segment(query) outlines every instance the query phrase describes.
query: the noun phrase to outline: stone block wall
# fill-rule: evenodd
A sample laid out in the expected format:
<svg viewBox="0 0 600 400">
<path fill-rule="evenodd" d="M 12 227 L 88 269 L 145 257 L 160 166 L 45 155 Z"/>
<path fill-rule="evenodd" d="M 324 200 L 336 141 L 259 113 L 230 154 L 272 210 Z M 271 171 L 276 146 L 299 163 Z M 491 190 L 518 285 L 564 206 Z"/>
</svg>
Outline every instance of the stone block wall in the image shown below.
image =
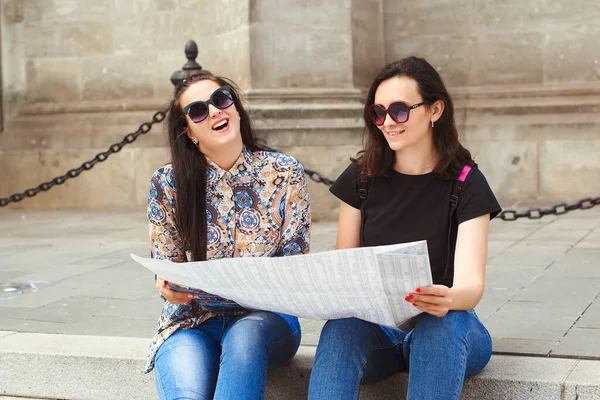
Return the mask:
<svg viewBox="0 0 600 400">
<path fill-rule="evenodd" d="M 600 195 L 600 150 L 600 53 L 595 39 L 600 33 L 600 9 L 597 1 L 557 2 L 545 0 L 510 0 L 502 2 L 467 0 L 440 1 L 426 0 L 411 3 L 410 8 L 403 2 L 384 0 L 384 34 L 386 63 L 413 54 L 423 56 L 436 67 L 457 103 L 457 121 L 467 147 L 472 151 L 495 191 L 508 204 L 518 199 L 570 200 Z"/>
<path fill-rule="evenodd" d="M 0 37 L 1 41 L 0 46 L 1 51 L 0 58 L 2 62 L 1 68 L 2 78 L 2 119 L 4 128 L 7 120 L 18 113 L 20 107 L 24 102 L 24 96 L 26 89 L 26 73 L 23 37 L 24 33 L 24 8 L 22 2 L 18 2 L 14 0 L 7 0 L 0 3 Z"/>
<path fill-rule="evenodd" d="M 3 0 L 1 8 L 2 87 L 5 131 L 0 137 L 0 197 L 26 189 L 80 164 L 150 119 L 157 110 L 165 108 L 173 87 L 168 78 L 186 62 L 182 51 L 187 40 L 194 39 L 199 48 L 198 62 L 207 70 L 233 78 L 246 92 L 248 107 L 259 135 L 273 145 L 297 157 L 307 166 L 335 179 L 359 148 L 362 131 L 362 95 L 383 64 L 413 53 L 425 57 L 439 70 L 456 102 L 457 120 L 462 137 L 505 206 L 522 199 L 568 200 L 600 194 L 600 112 L 600 64 L 595 38 L 600 31 L 600 13 L 595 0 L 582 0 L 575 4 L 545 0 L 509 0 L 503 3 L 471 0 L 425 0 L 414 2 L 391 0 L 128 0 Z M 162 127 L 157 126 L 148 134 L 88 172 L 58 188 L 11 206 L 19 208 L 133 208 L 144 207 L 149 177 L 156 168 L 170 160 Z M 336 219 L 338 201 L 328 193 L 326 186 L 309 182 L 315 219 Z"/>
<path fill-rule="evenodd" d="M 290 0 L 283 2 L 279 0 L 251 0 L 251 9 L 252 87 L 267 88 L 305 88 L 352 87 L 352 33 L 348 18 L 335 18 L 344 14 L 350 15 L 351 3 L 347 1 L 307 0 Z"/>
<path fill-rule="evenodd" d="M 167 99 L 172 91 L 169 76 L 183 65 L 182 48 L 186 41 L 194 37 L 198 44 L 199 60 L 243 85 L 248 83 L 249 75 L 248 18 L 248 3 L 243 1 L 135 0 L 128 1 L 106 0 L 8 0 L 14 4 L 21 3 L 24 11 L 19 29 L 20 37 L 6 39 L 23 43 L 26 83 L 26 103 L 89 103 L 91 109 L 99 101 L 130 102 L 146 98 Z"/>
<path fill-rule="evenodd" d="M 463 131 L 467 143 L 473 150 L 487 170 L 493 187 L 508 199 L 522 199 L 573 200 L 584 197 L 596 197 L 600 191 L 600 183 L 597 178 L 600 174 L 598 145 L 600 141 L 600 84 L 589 83 L 580 85 L 572 84 L 554 85 L 550 87 L 530 86 L 495 88 L 493 93 L 486 93 L 483 99 L 474 90 L 470 91 Z"/>
<path fill-rule="evenodd" d="M 575 2 L 540 0 L 510 0 L 499 2 L 468 0 L 439 1 L 435 0 L 424 0 L 407 4 L 401 1 L 384 0 L 384 28 L 386 61 L 390 62 L 412 53 L 424 54 L 437 68 L 450 87 L 534 84 L 551 85 L 557 83 L 598 82 L 600 78 L 600 56 L 595 39 L 600 32 L 600 12 L 597 0 L 582 0 Z"/>
</svg>

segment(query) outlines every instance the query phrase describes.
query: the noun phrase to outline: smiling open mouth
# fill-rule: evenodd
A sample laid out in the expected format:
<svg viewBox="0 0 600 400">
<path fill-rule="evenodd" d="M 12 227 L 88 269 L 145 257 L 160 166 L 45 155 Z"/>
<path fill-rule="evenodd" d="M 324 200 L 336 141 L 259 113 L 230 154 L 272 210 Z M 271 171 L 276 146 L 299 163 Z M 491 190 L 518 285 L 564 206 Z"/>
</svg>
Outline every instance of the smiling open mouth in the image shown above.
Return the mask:
<svg viewBox="0 0 600 400">
<path fill-rule="evenodd" d="M 228 127 L 229 121 L 225 119 L 225 120 L 222 121 L 214 125 L 212 129 L 218 131 L 220 131 L 225 129 Z"/>
</svg>

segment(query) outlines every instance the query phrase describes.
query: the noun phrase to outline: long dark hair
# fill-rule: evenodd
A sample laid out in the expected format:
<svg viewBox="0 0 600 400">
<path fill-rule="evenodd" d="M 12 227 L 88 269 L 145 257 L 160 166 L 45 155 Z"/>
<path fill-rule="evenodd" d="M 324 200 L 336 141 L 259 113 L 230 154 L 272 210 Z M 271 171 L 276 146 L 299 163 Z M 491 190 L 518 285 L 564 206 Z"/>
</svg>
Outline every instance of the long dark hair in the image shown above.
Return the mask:
<svg viewBox="0 0 600 400">
<path fill-rule="evenodd" d="M 214 76 L 209 73 L 201 73 L 191 77 L 175 89 L 168 112 L 166 128 L 169 142 L 177 192 L 175 206 L 176 225 L 182 240 L 185 251 L 191 253 L 194 261 L 201 261 L 206 260 L 207 253 L 206 240 L 207 225 L 206 214 L 206 180 L 208 164 L 206 157 L 199 150 L 186 134 L 187 121 L 182 111 L 180 100 L 183 93 L 194 83 L 205 80 L 212 80 L 220 86 L 229 85 L 232 89 L 231 93 L 233 97 L 235 106 L 240 116 L 240 129 L 243 143 L 248 150 L 271 150 L 254 138 L 249 117 L 240 100 L 240 90 L 234 82 L 224 77 Z"/>
<path fill-rule="evenodd" d="M 366 124 L 363 135 L 363 148 L 352 161 L 357 163 L 361 169 L 370 175 L 377 176 L 383 175 L 393 166 L 395 159 L 395 154 L 376 125 L 370 120 L 367 109 L 370 105 L 374 104 L 375 92 L 382 82 L 397 76 L 405 76 L 416 81 L 419 92 L 427 106 L 439 100 L 443 101 L 445 105 L 442 115 L 433 128 L 433 140 L 437 155 L 437 162 L 433 171 L 446 179 L 454 179 L 459 175 L 464 164 L 472 160 L 471 153 L 460 144 L 454 116 L 454 108 L 452 100 L 438 72 L 424 59 L 412 56 L 394 62 L 384 66 L 371 85 L 364 109 L 363 117 Z"/>
</svg>

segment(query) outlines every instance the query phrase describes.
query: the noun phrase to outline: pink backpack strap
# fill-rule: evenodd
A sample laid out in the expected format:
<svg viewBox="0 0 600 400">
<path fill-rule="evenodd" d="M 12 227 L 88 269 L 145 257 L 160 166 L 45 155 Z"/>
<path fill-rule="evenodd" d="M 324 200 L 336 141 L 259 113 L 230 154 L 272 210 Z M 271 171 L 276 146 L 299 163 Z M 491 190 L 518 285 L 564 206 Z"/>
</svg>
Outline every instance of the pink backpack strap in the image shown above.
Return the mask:
<svg viewBox="0 0 600 400">
<path fill-rule="evenodd" d="M 469 173 L 472 169 L 472 167 L 468 164 L 464 166 L 462 171 L 460 175 L 458 176 L 457 180 L 461 182 L 464 182 Z"/>
<path fill-rule="evenodd" d="M 459 197 L 464 185 L 467 178 L 474 167 L 473 166 L 477 167 L 476 163 L 472 165 L 466 164 L 458 177 L 455 182 L 454 180 L 450 200 L 449 227 L 448 234 L 448 251 L 447 255 L 446 266 L 444 274 L 445 278 L 448 275 L 449 269 L 450 260 L 454 252 L 451 248 L 451 239 L 453 230 L 458 228 L 455 226 L 453 217 L 456 212 L 459 201 Z"/>
</svg>

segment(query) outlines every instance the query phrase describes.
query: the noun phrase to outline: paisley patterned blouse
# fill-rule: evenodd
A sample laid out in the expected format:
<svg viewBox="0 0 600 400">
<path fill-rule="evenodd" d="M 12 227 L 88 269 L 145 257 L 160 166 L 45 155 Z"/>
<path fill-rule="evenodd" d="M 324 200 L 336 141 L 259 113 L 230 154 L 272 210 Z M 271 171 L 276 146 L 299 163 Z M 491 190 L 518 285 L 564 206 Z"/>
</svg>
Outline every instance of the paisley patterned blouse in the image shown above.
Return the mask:
<svg viewBox="0 0 600 400">
<path fill-rule="evenodd" d="M 244 147 L 240 157 L 228 172 L 208 159 L 206 210 L 207 216 L 207 259 L 217 259 L 231 257 L 274 257 L 308 253 L 310 234 L 310 202 L 302 165 L 292 157 L 283 154 L 261 151 L 251 152 Z M 168 164 L 155 172 L 151 180 L 148 198 L 148 218 L 152 257 L 177 262 L 192 261 L 183 248 L 177 225 L 175 209 L 177 193 L 172 165 Z M 176 305 L 166 301 L 159 322 L 159 328 L 151 343 L 145 372 L 150 372 L 154 366 L 154 358 L 158 349 L 170 335 L 180 329 L 192 328 L 217 315 L 239 315 L 249 312 L 236 303 L 204 292 L 189 305 Z"/>
</svg>

